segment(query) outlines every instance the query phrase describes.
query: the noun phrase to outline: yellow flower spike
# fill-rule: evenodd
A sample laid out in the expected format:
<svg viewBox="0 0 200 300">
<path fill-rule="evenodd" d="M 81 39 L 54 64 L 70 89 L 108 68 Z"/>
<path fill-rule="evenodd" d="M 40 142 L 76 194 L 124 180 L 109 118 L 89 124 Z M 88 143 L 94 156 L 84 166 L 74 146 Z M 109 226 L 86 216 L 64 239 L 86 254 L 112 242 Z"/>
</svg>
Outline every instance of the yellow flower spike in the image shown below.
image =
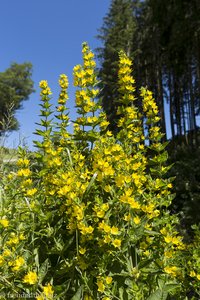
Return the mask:
<svg viewBox="0 0 200 300">
<path fill-rule="evenodd" d="M 42 89 L 44 89 L 48 87 L 48 82 L 46 80 L 42 80 L 41 82 L 40 80 L 39 87 Z"/>
<path fill-rule="evenodd" d="M 67 89 L 69 85 L 68 78 L 65 74 L 61 74 L 59 80 L 59 84 L 62 89 Z"/>
</svg>

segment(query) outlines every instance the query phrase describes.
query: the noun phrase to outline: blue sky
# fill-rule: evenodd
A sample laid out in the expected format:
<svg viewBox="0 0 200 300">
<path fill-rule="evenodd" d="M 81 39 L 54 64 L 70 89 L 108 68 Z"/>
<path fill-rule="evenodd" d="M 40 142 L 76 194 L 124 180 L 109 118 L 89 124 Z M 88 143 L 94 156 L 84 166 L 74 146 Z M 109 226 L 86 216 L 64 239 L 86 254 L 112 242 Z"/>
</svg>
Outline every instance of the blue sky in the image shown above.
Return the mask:
<svg viewBox="0 0 200 300">
<path fill-rule="evenodd" d="M 22 63 L 27 61 L 33 64 L 33 79 L 36 92 L 31 95 L 29 99 L 23 103 L 23 109 L 15 113 L 20 124 L 20 131 L 11 133 L 7 141 L 6 146 L 11 147 L 17 147 L 20 141 L 24 140 L 27 145 L 32 149 L 32 140 L 37 138 L 33 133 L 36 128 L 35 123 L 39 121 L 39 106 L 40 100 L 38 84 L 40 80 L 44 79 L 48 81 L 53 93 L 52 103 L 56 105 L 57 96 L 59 91 L 57 82 L 60 74 L 65 73 L 69 78 L 70 85 L 69 90 L 69 94 L 70 98 L 68 104 L 71 112 L 69 116 L 73 119 L 75 117 L 74 100 L 74 90 L 72 84 L 72 71 L 74 66 L 82 62 L 81 50 L 81 46 L 84 41 L 88 42 L 92 50 L 102 44 L 96 37 L 98 30 L 103 25 L 103 18 L 108 13 L 111 1 L 109 0 L 9 0 L 1 1 L 0 20 L 0 33 L 1 37 L 0 58 L 0 70 L 1 72 L 8 68 L 12 62 Z"/>
</svg>

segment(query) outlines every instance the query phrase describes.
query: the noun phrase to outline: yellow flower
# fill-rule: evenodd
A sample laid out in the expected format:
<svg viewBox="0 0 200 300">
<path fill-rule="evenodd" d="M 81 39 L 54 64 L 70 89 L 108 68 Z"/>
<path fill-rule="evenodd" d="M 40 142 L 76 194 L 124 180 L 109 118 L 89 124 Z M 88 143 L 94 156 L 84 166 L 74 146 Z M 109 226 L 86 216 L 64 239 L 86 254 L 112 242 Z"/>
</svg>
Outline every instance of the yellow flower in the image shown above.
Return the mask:
<svg viewBox="0 0 200 300">
<path fill-rule="evenodd" d="M 125 215 L 124 218 L 125 221 L 130 221 L 131 217 L 131 215 L 129 214 L 127 215 Z"/>
<path fill-rule="evenodd" d="M 197 274 L 196 277 L 199 281 L 200 279 L 200 274 Z"/>
<path fill-rule="evenodd" d="M 25 263 L 25 261 L 23 257 L 18 257 L 14 262 L 12 270 L 14 271 L 18 271 Z"/>
<path fill-rule="evenodd" d="M 85 224 L 81 223 L 83 224 L 79 224 L 79 226 L 78 226 L 80 230 L 83 235 L 92 234 L 94 230 L 95 229 L 91 226 L 87 226 L 89 227 L 85 226 Z"/>
<path fill-rule="evenodd" d="M 115 239 L 112 243 L 115 248 L 120 248 L 121 246 L 121 240 L 119 239 Z"/>
<path fill-rule="evenodd" d="M 25 237 L 23 233 L 20 233 L 19 238 L 21 240 L 25 240 Z"/>
<path fill-rule="evenodd" d="M 104 239 L 104 243 L 108 243 L 107 244 L 111 242 L 111 237 L 108 235 L 106 235 Z"/>
<path fill-rule="evenodd" d="M 54 292 L 51 285 L 50 284 L 49 282 L 48 285 L 43 287 L 43 292 L 45 296 L 49 298 L 50 297 L 52 297 Z"/>
<path fill-rule="evenodd" d="M 86 294 L 84 296 L 84 300 L 93 300 L 93 299 L 90 295 Z"/>
<path fill-rule="evenodd" d="M 195 277 L 196 275 L 195 271 L 193 269 L 191 272 L 190 270 L 190 275 L 191 277 Z"/>
<path fill-rule="evenodd" d="M 24 276 L 23 281 L 25 283 L 26 283 L 30 285 L 34 285 L 37 281 L 38 280 L 37 273 L 32 271 L 30 271 Z"/>
<path fill-rule="evenodd" d="M 133 218 L 133 220 L 136 225 L 140 224 L 141 221 L 139 217 L 137 216 Z"/>
<path fill-rule="evenodd" d="M 166 243 L 171 243 L 173 239 L 173 237 L 169 235 L 165 236 L 167 237 L 164 237 Z"/>
<path fill-rule="evenodd" d="M 42 80 L 42 82 L 41 80 L 39 84 L 40 88 L 47 88 L 48 86 L 48 82 L 46 80 Z"/>
<path fill-rule="evenodd" d="M 30 161 L 29 160 L 25 158 L 23 160 L 22 158 L 18 160 L 17 163 L 18 166 L 23 166 L 27 167 L 29 165 Z"/>
<path fill-rule="evenodd" d="M 96 213 L 98 218 L 103 218 L 105 214 L 105 211 L 103 210 L 98 210 Z"/>
<path fill-rule="evenodd" d="M 4 228 L 8 227 L 9 223 L 10 222 L 6 219 L 0 219 L 0 223 Z"/>
<path fill-rule="evenodd" d="M 71 186 L 66 185 L 64 186 L 63 187 L 59 189 L 58 193 L 60 196 L 64 196 L 68 194 L 71 190 Z"/>
<path fill-rule="evenodd" d="M 116 175 L 115 182 L 117 186 L 118 187 L 122 187 L 124 185 L 125 181 L 125 176 L 123 175 L 118 175 L 117 177 Z"/>
<path fill-rule="evenodd" d="M 108 130 L 106 133 L 107 136 L 112 136 L 112 132 Z"/>
<path fill-rule="evenodd" d="M 105 279 L 105 281 L 107 284 L 111 284 L 112 282 L 112 277 L 111 276 L 107 276 Z"/>
<path fill-rule="evenodd" d="M 149 256 L 150 255 L 150 251 L 148 250 L 147 250 L 142 253 L 146 256 Z"/>
<path fill-rule="evenodd" d="M 120 234 L 119 233 L 119 229 L 117 227 L 113 226 L 112 226 L 111 230 L 111 234 L 116 235 Z"/>
<path fill-rule="evenodd" d="M 37 295 L 36 300 L 45 300 L 45 299 L 42 294 L 38 296 Z"/>
<path fill-rule="evenodd" d="M 13 245 L 14 244 L 15 245 L 19 243 L 19 238 L 13 233 L 11 233 L 11 238 L 5 243 L 8 245 Z"/>
<path fill-rule="evenodd" d="M 4 259 L 2 255 L 0 255 L 0 266 L 4 263 Z"/>
<path fill-rule="evenodd" d="M 168 231 L 169 230 L 165 227 L 160 230 L 160 231 L 163 235 L 167 235 Z"/>
<path fill-rule="evenodd" d="M 4 257 L 9 256 L 13 253 L 8 249 L 7 249 L 3 251 L 3 255 Z"/>
<path fill-rule="evenodd" d="M 105 285 L 104 285 L 102 280 L 98 279 L 97 281 L 98 291 L 100 292 L 104 292 L 105 288 Z"/>
<path fill-rule="evenodd" d="M 31 175 L 31 171 L 28 169 L 20 169 L 19 171 L 18 169 L 17 175 L 20 177 L 27 177 Z"/>
<path fill-rule="evenodd" d="M 169 266 L 168 268 L 168 266 L 164 268 L 164 271 L 168 274 L 173 276 L 177 276 L 176 275 L 178 271 L 178 268 L 175 266 L 170 266 L 172 267 Z"/>
<path fill-rule="evenodd" d="M 37 189 L 36 188 L 32 188 L 32 189 L 27 190 L 26 195 L 29 196 L 33 196 L 37 191 Z"/>
<path fill-rule="evenodd" d="M 87 248 L 80 248 L 79 251 L 79 253 L 83 255 L 84 253 L 85 255 L 86 249 Z"/>
<path fill-rule="evenodd" d="M 136 209 L 140 209 L 140 204 L 133 199 L 130 198 L 128 202 L 129 203 L 131 208 Z"/>
<path fill-rule="evenodd" d="M 109 208 L 109 204 L 107 203 L 105 203 L 101 205 L 102 210 L 107 211 Z"/>
<path fill-rule="evenodd" d="M 164 255 L 166 258 L 171 258 L 173 256 L 173 252 L 171 251 L 166 251 L 165 250 Z"/>
</svg>

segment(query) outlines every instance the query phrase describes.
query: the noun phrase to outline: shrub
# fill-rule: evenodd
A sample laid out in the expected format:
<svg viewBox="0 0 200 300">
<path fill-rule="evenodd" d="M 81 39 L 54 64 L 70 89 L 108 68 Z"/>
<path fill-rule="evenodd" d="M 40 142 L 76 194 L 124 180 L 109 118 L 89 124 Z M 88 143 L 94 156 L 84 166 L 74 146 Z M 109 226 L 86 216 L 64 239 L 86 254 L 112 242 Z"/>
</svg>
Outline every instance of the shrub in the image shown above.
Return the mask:
<svg viewBox="0 0 200 300">
<path fill-rule="evenodd" d="M 115 299 L 171 299 L 185 299 L 191 284 L 196 288 L 191 293 L 198 293 L 200 276 L 200 266 L 194 262 L 195 256 L 187 263 L 188 253 L 194 250 L 191 245 L 190 251 L 177 231 L 178 217 L 169 214 L 168 207 L 173 199 L 171 192 L 172 180 L 165 176 L 169 168 L 166 164 L 167 156 L 165 145 L 161 143 L 162 134 L 158 125 L 159 121 L 158 109 L 151 92 L 144 88 L 141 89 L 142 112 L 136 107 L 134 93 L 135 89 L 130 60 L 122 51 L 119 55 L 119 74 L 118 87 L 120 94 L 119 120 L 118 125 L 120 130 L 116 137 L 107 129 L 108 123 L 99 102 L 95 100 L 99 92 L 97 85 L 94 56 L 85 42 L 82 49 L 83 57 L 83 65 L 79 65 L 74 68 L 74 84 L 77 88 L 75 95 L 78 118 L 73 122 L 74 130 L 72 134 L 68 129 L 69 119 L 66 103 L 68 98 L 68 80 L 66 75 L 61 75 L 59 80 L 60 92 L 56 111 L 52 112 L 51 93 L 47 81 L 40 81 L 41 95 L 41 116 L 40 129 L 35 130 L 42 140 L 34 142 L 39 150 L 32 155 L 20 147 L 17 169 L 4 177 L 4 192 L 1 201 L 1 225 L 0 286 L 1 293 L 7 299 L 10 294 L 22 299 L 24 294 L 33 299 L 60 299 L 85 300 L 100 299 L 104 300 Z"/>
</svg>

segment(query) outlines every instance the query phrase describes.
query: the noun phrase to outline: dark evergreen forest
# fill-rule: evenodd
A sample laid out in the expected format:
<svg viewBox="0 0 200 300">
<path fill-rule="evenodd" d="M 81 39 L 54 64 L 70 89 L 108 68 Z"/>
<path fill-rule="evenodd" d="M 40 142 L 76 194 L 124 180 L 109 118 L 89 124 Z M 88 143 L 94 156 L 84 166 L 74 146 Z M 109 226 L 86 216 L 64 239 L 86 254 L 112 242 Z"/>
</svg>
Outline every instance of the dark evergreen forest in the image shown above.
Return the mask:
<svg viewBox="0 0 200 300">
<path fill-rule="evenodd" d="M 160 125 L 164 134 L 163 139 L 168 141 L 169 162 L 173 165 L 168 175 L 176 177 L 174 181 L 174 191 L 176 195 L 171 208 L 172 212 L 178 212 L 182 221 L 183 228 L 188 229 L 190 225 L 200 223 L 200 157 L 199 153 L 200 133 L 199 127 L 200 123 L 200 8 L 200 0 L 113 0 L 100 28 L 98 37 L 102 43 L 102 47 L 96 49 L 100 64 L 99 73 L 102 106 L 110 123 L 110 130 L 117 133 L 116 121 L 118 117 L 117 110 L 119 105 L 117 87 L 118 52 L 123 49 L 134 62 L 133 66 L 139 105 L 139 90 L 141 86 L 147 86 L 153 93 L 160 110 Z"/>
</svg>

